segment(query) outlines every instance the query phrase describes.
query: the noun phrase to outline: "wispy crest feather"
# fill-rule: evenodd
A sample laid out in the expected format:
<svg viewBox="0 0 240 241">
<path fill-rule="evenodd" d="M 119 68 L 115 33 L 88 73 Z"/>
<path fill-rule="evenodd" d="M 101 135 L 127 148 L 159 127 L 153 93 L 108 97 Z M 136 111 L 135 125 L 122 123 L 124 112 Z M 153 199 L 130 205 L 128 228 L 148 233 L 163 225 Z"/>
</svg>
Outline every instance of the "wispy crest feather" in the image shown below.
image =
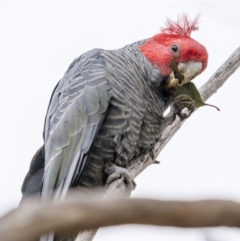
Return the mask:
<svg viewBox="0 0 240 241">
<path fill-rule="evenodd" d="M 188 14 L 183 14 L 179 16 L 178 17 L 177 21 L 174 21 L 170 19 L 167 19 L 165 23 L 166 26 L 161 28 L 161 32 L 163 33 L 175 35 L 186 36 L 190 36 L 192 31 L 198 30 L 199 28 L 199 24 L 200 14 L 199 14 L 192 20 L 189 19 Z"/>
</svg>

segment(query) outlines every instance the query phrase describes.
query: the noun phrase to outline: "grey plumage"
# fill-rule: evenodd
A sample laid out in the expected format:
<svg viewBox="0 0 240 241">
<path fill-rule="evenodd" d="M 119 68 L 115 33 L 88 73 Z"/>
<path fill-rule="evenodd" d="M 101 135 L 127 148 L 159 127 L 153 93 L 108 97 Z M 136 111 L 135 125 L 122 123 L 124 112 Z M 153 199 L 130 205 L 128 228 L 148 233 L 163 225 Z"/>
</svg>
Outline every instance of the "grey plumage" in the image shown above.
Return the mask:
<svg viewBox="0 0 240 241">
<path fill-rule="evenodd" d="M 128 191 L 133 190 L 135 184 L 125 166 L 130 162 L 134 162 L 141 155 L 151 151 L 155 144 L 160 138 L 166 126 L 172 123 L 177 114 L 181 120 L 189 117 L 195 107 L 195 102 L 188 94 L 177 94 L 178 87 L 189 83 L 207 67 L 208 54 L 205 47 L 190 37 L 191 32 L 198 29 L 198 16 L 192 21 L 184 14 L 178 21 L 167 20 L 165 28 L 158 34 L 149 39 L 136 42 L 117 50 L 92 49 L 74 60 L 53 91 L 45 120 L 44 131 L 44 144 L 37 152 L 33 158 L 22 187 L 23 197 L 33 193 L 40 193 L 42 199 L 53 197 L 58 200 L 64 198 L 69 188 L 80 186 L 82 191 L 95 186 L 107 185 L 119 178 L 123 177 Z M 74 238 L 67 235 L 59 236 L 51 234 L 41 237 L 41 241 L 64 240 L 71 240 Z M 167 116 L 163 116 L 164 112 L 170 104 L 172 108 Z"/>
<path fill-rule="evenodd" d="M 50 197 L 55 189 L 57 198 L 63 198 L 70 187 L 78 186 L 89 187 L 104 185 L 109 174 L 104 167 L 109 163 L 113 163 L 123 168 L 128 162 L 133 160 L 143 153 L 150 151 L 154 144 L 158 141 L 165 126 L 164 112 L 172 100 L 172 95 L 162 90 L 162 82 L 164 78 L 156 67 L 150 63 L 138 48 L 147 40 L 143 40 L 117 50 L 109 50 L 95 49 L 88 52 L 75 59 L 55 88 L 50 101 L 45 121 L 44 134 L 44 145 L 36 154 L 32 161 L 29 172 L 24 181 L 22 188 L 23 195 L 39 192 L 43 198 Z"/>
<path fill-rule="evenodd" d="M 42 191 L 42 196 L 49 196 L 55 187 L 62 189 L 61 195 L 64 196 L 71 183 L 77 182 L 86 164 L 90 149 L 98 129 L 102 122 L 106 113 L 110 96 L 110 90 L 105 75 L 105 63 L 104 58 L 100 55 L 102 50 L 95 49 L 86 53 L 72 63 L 63 78 L 59 83 L 51 99 L 45 123 L 45 166 L 44 179 Z"/>
<path fill-rule="evenodd" d="M 59 189 L 58 193 L 64 196 L 69 187 L 78 185 L 87 187 L 101 185 L 107 179 L 104 175 L 104 164 L 111 161 L 117 165 L 123 167 L 130 161 L 151 149 L 155 143 L 159 140 L 163 127 L 164 120 L 163 115 L 171 100 L 171 95 L 163 91 L 162 86 L 163 77 L 157 68 L 153 66 L 138 49 L 147 40 L 143 40 L 117 50 L 107 50 L 95 49 L 84 54 L 74 60 L 56 87 L 51 98 L 45 121 L 44 136 L 44 149 L 40 150 L 42 158 L 35 158 L 35 164 L 40 167 L 33 173 L 34 161 L 22 188 L 23 193 L 37 192 L 33 185 L 40 187 L 43 196 L 49 196 L 54 189 Z M 43 166 L 41 161 L 45 161 L 44 168 L 43 185 L 39 184 Z M 38 183 L 33 182 L 36 175 Z"/>
</svg>

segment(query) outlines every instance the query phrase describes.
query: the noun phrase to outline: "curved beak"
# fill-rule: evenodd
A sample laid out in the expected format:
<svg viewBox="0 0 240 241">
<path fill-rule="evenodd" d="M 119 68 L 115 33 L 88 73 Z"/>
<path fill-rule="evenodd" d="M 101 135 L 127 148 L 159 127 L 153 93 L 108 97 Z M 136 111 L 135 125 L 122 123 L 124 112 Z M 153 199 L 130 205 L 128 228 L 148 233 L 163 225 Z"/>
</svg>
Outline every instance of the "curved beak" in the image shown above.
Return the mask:
<svg viewBox="0 0 240 241">
<path fill-rule="evenodd" d="M 202 62 L 198 62 L 191 61 L 184 63 L 179 62 L 181 63 L 178 64 L 178 68 L 179 72 L 184 76 L 183 82 L 182 80 L 181 86 L 188 83 L 197 76 L 201 72 L 202 68 Z"/>
<path fill-rule="evenodd" d="M 189 62 L 183 63 L 180 62 L 177 66 L 177 68 L 179 72 L 184 78 L 180 80 L 178 80 L 174 73 L 174 71 L 172 71 L 167 79 L 163 82 L 163 89 L 169 92 L 175 92 L 178 87 L 184 85 L 188 83 L 197 76 L 201 72 L 202 68 L 202 62 L 198 62 L 190 61 Z"/>
</svg>

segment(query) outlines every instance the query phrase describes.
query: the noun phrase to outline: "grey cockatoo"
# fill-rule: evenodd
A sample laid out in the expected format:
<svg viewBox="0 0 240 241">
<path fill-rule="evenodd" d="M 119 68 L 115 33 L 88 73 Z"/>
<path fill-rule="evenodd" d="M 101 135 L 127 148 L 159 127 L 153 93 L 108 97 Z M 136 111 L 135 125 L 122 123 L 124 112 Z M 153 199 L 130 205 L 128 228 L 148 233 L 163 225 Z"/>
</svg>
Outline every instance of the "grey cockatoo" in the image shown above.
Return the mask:
<svg viewBox="0 0 240 241">
<path fill-rule="evenodd" d="M 117 50 L 94 49 L 75 59 L 55 88 L 51 98 L 46 116 L 44 130 L 44 144 L 35 155 L 31 163 L 30 169 L 24 181 L 22 188 L 23 195 L 39 192 L 43 198 L 51 196 L 54 190 L 56 198 L 64 197 L 69 188 L 78 186 L 91 187 L 108 184 L 121 176 L 125 177 L 126 184 L 133 188 L 133 181 L 125 167 L 128 162 L 151 150 L 160 137 L 166 125 L 172 123 L 180 108 L 187 107 L 191 112 L 194 108 L 194 101 L 188 96 L 184 98 L 174 97 L 174 92 L 180 83 L 174 76 L 170 60 L 175 60 L 179 70 L 184 77 L 181 85 L 186 84 L 199 74 L 206 68 L 208 56 L 205 47 L 190 37 L 191 31 L 196 30 L 198 23 L 197 18 L 190 22 L 185 15 L 176 22 L 167 19 L 166 26 L 160 33 L 151 38 L 133 43 Z M 167 117 L 163 117 L 164 111 L 173 103 L 173 109 Z"/>
</svg>

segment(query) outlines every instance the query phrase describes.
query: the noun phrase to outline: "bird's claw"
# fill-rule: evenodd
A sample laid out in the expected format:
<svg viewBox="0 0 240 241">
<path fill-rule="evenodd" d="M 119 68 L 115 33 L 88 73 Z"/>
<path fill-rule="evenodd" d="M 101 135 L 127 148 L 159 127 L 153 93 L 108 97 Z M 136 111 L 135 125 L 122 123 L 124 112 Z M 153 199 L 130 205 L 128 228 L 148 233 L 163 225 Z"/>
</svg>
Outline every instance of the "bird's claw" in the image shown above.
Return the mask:
<svg viewBox="0 0 240 241">
<path fill-rule="evenodd" d="M 175 93 L 175 92 L 179 85 L 179 80 L 175 78 L 174 72 L 172 71 L 168 77 L 169 78 L 164 79 L 163 85 L 163 89 L 168 92 L 171 93 Z"/>
<path fill-rule="evenodd" d="M 127 189 L 131 191 L 135 189 L 136 185 L 136 184 L 133 179 L 131 175 L 127 169 L 114 165 L 116 164 L 110 163 L 106 163 L 105 168 L 105 172 L 109 175 L 106 181 L 106 184 L 104 185 L 108 186 L 113 182 L 118 179 L 124 178 L 123 179 Z"/>
<path fill-rule="evenodd" d="M 189 117 L 194 110 L 195 108 L 195 101 L 188 95 L 184 94 L 180 94 L 174 98 L 173 105 L 174 111 L 175 109 L 175 114 L 177 114 L 181 120 L 183 120 Z"/>
</svg>

